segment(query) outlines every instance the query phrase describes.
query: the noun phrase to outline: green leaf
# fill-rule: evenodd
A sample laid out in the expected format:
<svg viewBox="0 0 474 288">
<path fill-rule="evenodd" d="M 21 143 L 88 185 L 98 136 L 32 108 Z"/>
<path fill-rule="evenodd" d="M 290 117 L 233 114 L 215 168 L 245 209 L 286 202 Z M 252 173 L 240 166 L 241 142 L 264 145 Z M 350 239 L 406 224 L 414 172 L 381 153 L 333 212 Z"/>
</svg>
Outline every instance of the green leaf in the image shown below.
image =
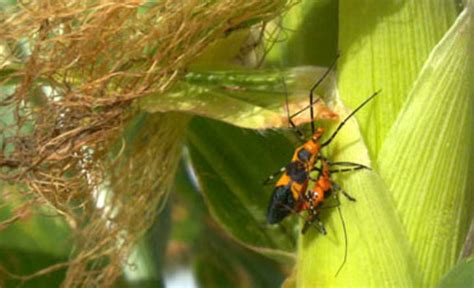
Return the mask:
<svg viewBox="0 0 474 288">
<path fill-rule="evenodd" d="M 195 262 L 193 266 L 196 272 L 197 279 L 203 287 L 278 287 L 283 280 L 283 275 L 281 270 L 275 262 L 242 246 L 228 238 L 211 226 L 203 230 L 202 236 L 196 248 L 197 253 Z"/>
<path fill-rule="evenodd" d="M 196 72 L 188 74 L 184 80 L 175 85 L 171 92 L 159 95 L 151 95 L 139 101 L 140 108 L 150 112 L 180 111 L 200 115 L 233 124 L 245 128 L 262 129 L 276 127 L 288 127 L 285 94 L 288 94 L 290 111 L 297 111 L 308 104 L 308 91 L 315 82 L 327 70 L 309 66 L 292 68 L 281 71 L 236 71 Z M 317 119 L 331 119 L 336 117 L 321 101 L 315 106 Z M 309 115 L 304 113 L 294 121 L 299 123 L 311 121 Z M 320 90 L 331 90 L 332 81 L 327 81 Z"/>
<path fill-rule="evenodd" d="M 265 215 L 272 188 L 263 186 L 262 182 L 272 173 L 280 168 L 291 155 L 292 151 L 287 148 L 292 144 L 274 134 L 268 133 L 267 137 L 263 137 L 254 131 L 236 128 L 226 124 L 200 118 L 196 118 L 192 122 L 187 136 L 189 151 L 199 184 L 211 214 L 232 236 L 252 249 L 271 255 L 281 255 L 292 258 L 295 243 L 294 236 L 291 229 L 287 225 L 274 227 L 267 226 Z"/>
<path fill-rule="evenodd" d="M 13 6 L 13 5 L 17 4 L 16 1 L 12 0 L 1 0 L 0 2 L 2 5 L 6 5 L 4 7 L 0 6 L 0 8 L 9 8 L 9 6 Z"/>
<path fill-rule="evenodd" d="M 472 134 L 474 129 L 472 111 L 472 89 L 469 83 L 472 79 L 469 73 L 472 63 L 466 60 L 472 51 L 469 47 L 469 37 L 473 28 L 469 18 L 472 11 L 465 10 L 432 52 L 414 84 L 406 103 L 386 138 L 379 155 L 380 172 L 392 193 L 417 261 L 423 272 L 424 286 L 432 286 L 457 262 L 473 211 L 473 179 L 469 172 L 472 159 Z"/>
<path fill-rule="evenodd" d="M 335 60 L 337 49 L 337 33 L 333 33 L 338 29 L 338 1 L 326 0 L 306 0 L 294 5 L 287 13 L 282 20 L 279 28 L 281 31 L 274 32 L 275 28 L 270 26 L 267 33 L 272 33 L 275 39 L 271 38 L 267 40 L 268 44 L 272 48 L 269 52 L 265 60 L 267 64 L 275 65 L 282 65 L 287 67 L 306 65 L 328 66 Z"/>
<path fill-rule="evenodd" d="M 208 214 L 202 195 L 197 191 L 192 179 L 190 178 L 188 170 L 189 161 L 180 161 L 182 162 L 177 172 L 175 180 L 175 187 L 174 192 L 177 194 L 173 200 L 173 210 L 181 217 L 173 222 L 172 235 L 172 240 L 181 242 L 188 246 L 192 246 L 200 236 L 201 232 L 204 228 Z M 188 160 L 189 157 L 183 157 Z M 184 154 L 188 156 L 187 153 Z"/>
<path fill-rule="evenodd" d="M 454 267 L 448 274 L 444 276 L 440 282 L 437 287 L 442 288 L 457 288 L 472 287 L 474 280 L 474 259 L 467 259 L 469 260 L 463 261 Z"/>
<path fill-rule="evenodd" d="M 155 221 L 152 226 L 147 232 L 143 238 L 134 248 L 130 254 L 127 261 L 130 264 L 125 267 L 126 282 L 133 287 L 143 287 L 145 282 L 150 287 L 164 287 L 163 276 L 163 269 L 165 258 L 165 254 L 171 227 L 171 204 L 168 200 L 164 207 L 157 213 Z"/>
<path fill-rule="evenodd" d="M 202 195 L 190 181 L 188 166 L 181 165 L 175 183 L 177 193 L 174 197 L 173 206 L 176 215 L 173 227 L 173 240 L 188 245 L 187 250 L 192 254 L 194 273 L 198 281 L 202 286 L 219 287 L 237 286 L 242 287 L 277 287 L 283 280 L 283 274 L 278 263 L 244 247 L 226 235 L 212 219 L 206 209 Z M 179 258 L 192 258 L 184 256 L 180 253 Z"/>
<path fill-rule="evenodd" d="M 59 263 L 64 263 L 68 259 L 65 257 L 57 257 L 54 255 L 45 253 L 15 249 L 8 249 L 0 248 L 0 264 L 2 268 L 8 271 L 13 272 L 17 275 L 24 276 L 30 275 L 38 271 Z M 25 279 L 26 281 L 12 278 L 4 274 L 0 270 L 0 278 L 2 281 L 2 287 L 59 287 L 65 277 L 66 271 L 65 267 L 61 268 L 30 279 Z"/>
<path fill-rule="evenodd" d="M 368 150 L 373 159 L 379 157 L 380 173 L 377 166 L 372 172 L 359 172 L 343 177 L 333 177 L 341 186 L 358 200 L 355 204 L 341 199 L 348 239 L 348 260 L 338 277 L 334 277 L 344 255 L 344 235 L 337 211 L 323 211 L 323 221 L 328 227 L 329 236 L 323 237 L 314 232 L 300 239 L 295 281 L 297 287 L 328 286 L 392 287 L 415 287 L 432 285 L 437 282 L 427 281 L 427 275 L 438 275 L 432 279 L 440 279 L 439 271 L 454 264 L 441 257 L 431 257 L 426 254 L 441 255 L 444 249 L 451 252 L 450 256 L 454 258 L 459 254 L 459 248 L 466 231 L 466 214 L 472 215 L 472 208 L 465 210 L 472 201 L 472 197 L 467 195 L 466 180 L 470 155 L 465 153 L 470 145 L 472 127 L 467 122 L 465 113 L 471 106 L 467 99 L 468 83 L 465 79 L 469 74 L 465 41 L 462 49 L 448 48 L 450 57 L 464 59 L 464 66 L 439 68 L 443 75 L 450 74 L 453 82 L 444 82 L 444 77 L 435 76 L 431 85 L 419 80 L 426 76 L 417 75 L 426 60 L 430 61 L 436 52 L 431 50 L 441 38 L 445 41 L 449 36 L 443 36 L 457 14 L 455 3 L 428 1 L 371 1 L 357 2 L 343 1 L 340 5 L 340 43 L 342 59 L 339 63 L 339 88 L 347 106 L 355 107 L 375 91 L 382 87 L 382 94 L 357 115 L 367 146 L 357 142 L 360 137 L 357 127 L 344 127 L 343 131 L 331 145 L 332 151 L 324 151 L 329 158 L 360 163 L 369 163 Z M 430 119 L 431 112 L 425 110 L 436 105 L 435 113 L 444 110 L 444 116 L 457 115 L 457 128 L 453 128 L 448 122 L 434 124 L 442 131 L 449 131 L 449 136 L 429 131 L 425 133 L 405 126 L 393 134 L 392 125 L 397 126 L 401 115 L 408 121 L 420 123 L 419 119 Z M 437 235 L 437 240 L 426 245 L 427 238 L 419 237 L 415 240 L 406 229 L 411 229 L 404 217 L 411 207 L 423 207 L 429 191 L 426 186 L 438 196 L 436 205 L 409 220 L 414 222 L 423 217 L 425 222 L 412 231 L 446 231 Z M 427 151 L 433 146 L 451 150 L 451 159 L 446 159 L 436 175 L 425 177 L 427 167 L 414 160 L 427 155 L 434 160 L 438 155 Z M 418 101 L 419 109 L 408 117 L 403 111 L 413 109 L 411 99 L 417 85 L 426 93 L 426 97 Z M 388 141 L 395 145 L 402 142 L 404 136 L 412 141 L 399 150 L 383 141 Z M 393 190 L 403 188 L 407 201 L 400 205 L 400 195 Z M 433 94 L 438 92 L 451 101 L 433 101 Z M 457 217 L 443 212 L 457 206 Z M 413 187 L 414 179 L 422 179 L 425 186 Z M 431 263 L 429 268 L 420 264 L 421 253 L 425 256 L 423 261 Z M 456 162 L 459 156 L 453 156 L 453 150 L 462 155 L 464 162 Z M 458 175 L 446 182 L 446 170 L 455 170 L 447 176 Z M 461 109 L 452 109 L 455 102 Z M 428 141 L 422 140 L 432 133 Z M 387 180 L 387 171 L 392 172 Z M 468 135 L 464 139 L 458 135 Z M 413 144 L 422 142 L 424 146 Z M 465 27 L 462 31 L 471 31 Z M 463 139 L 454 141 L 448 139 Z"/>
<path fill-rule="evenodd" d="M 236 58 L 239 54 L 242 47 L 248 38 L 250 33 L 250 29 L 244 29 L 242 30 L 233 32 L 227 37 L 218 39 L 212 43 L 195 59 L 193 61 L 189 68 L 192 71 L 215 69 L 232 69 L 236 66 L 235 62 Z"/>
<path fill-rule="evenodd" d="M 296 287 L 311 287 L 315 285 L 327 287 L 417 287 L 419 282 L 418 277 L 418 271 L 410 251 L 403 228 L 400 223 L 389 191 L 378 173 L 374 170 L 353 172 L 347 175 L 335 174 L 333 178 L 347 193 L 356 198 L 357 202 L 351 202 L 341 195 L 339 195 L 344 224 L 336 208 L 321 210 L 322 220 L 328 231 L 328 235 L 322 236 L 316 229 L 312 229 L 299 239 L 296 272 Z M 347 161 L 364 164 L 370 166 L 370 159 L 355 119 L 351 119 L 341 130 L 328 149 L 322 149 L 322 154 L 334 161 Z M 343 262 L 346 245 L 348 258 L 340 273 L 335 277 L 338 270 Z M 373 108 L 372 103 L 363 109 L 369 111 Z M 334 200 L 327 199 L 328 205 L 334 205 Z M 345 224 L 347 230 L 345 234 L 343 229 Z M 348 238 L 347 245 L 345 241 L 346 234 Z M 340 116 L 345 114 L 341 109 Z"/>
<path fill-rule="evenodd" d="M 403 0 L 382 1 L 376 0 L 365 0 L 361 1 L 341 1 L 339 7 L 339 48 L 341 52 L 338 87 L 341 91 L 341 96 L 348 107 L 353 107 L 377 90 L 382 89 L 384 94 L 374 104 L 377 108 L 372 111 L 361 111 L 357 116 L 371 156 L 375 160 L 387 134 L 403 106 L 414 81 L 432 49 L 452 24 L 457 14 L 455 1 L 423 0 L 419 1 Z"/>
<path fill-rule="evenodd" d="M 11 186 L 7 186 L 3 188 L 0 212 L 0 220 L 1 222 L 18 217 L 18 220 L 10 225 L 1 226 L 0 247 L 4 249 L 14 249 L 26 252 L 47 254 L 56 257 L 66 257 L 71 249 L 70 234 L 71 231 L 65 221 L 51 209 L 47 209 L 43 207 L 33 208 L 26 206 L 22 206 L 14 196 L 18 192 L 12 192 L 16 189 Z M 4 201 L 8 198 L 8 202 Z"/>
<path fill-rule="evenodd" d="M 17 276 L 28 276 L 55 264 L 66 262 L 72 246 L 69 227 L 59 215 L 54 215 L 54 210 L 41 207 L 34 208 L 22 205 L 24 199 L 19 196 L 15 186 L 8 186 L 0 182 L 1 199 L 0 212 L 0 258 L 0 278 L 7 287 L 15 287 L 23 283 L 22 287 L 57 287 L 65 277 L 65 266 L 44 275 L 39 275 L 24 282 L 17 278 L 10 277 L 9 272 Z"/>
</svg>

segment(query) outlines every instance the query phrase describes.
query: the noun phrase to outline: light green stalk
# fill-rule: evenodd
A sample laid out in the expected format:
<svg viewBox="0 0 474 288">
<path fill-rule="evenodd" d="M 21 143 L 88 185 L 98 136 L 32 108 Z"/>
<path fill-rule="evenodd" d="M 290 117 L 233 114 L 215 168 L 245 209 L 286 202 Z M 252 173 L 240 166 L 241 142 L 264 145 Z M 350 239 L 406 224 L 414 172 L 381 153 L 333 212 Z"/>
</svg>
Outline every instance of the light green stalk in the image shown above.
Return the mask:
<svg viewBox="0 0 474 288">
<path fill-rule="evenodd" d="M 468 50 L 471 11 L 464 11 L 452 25 L 457 9 L 450 1 L 341 1 L 340 6 L 340 30 L 339 45 L 342 56 L 339 65 L 339 89 L 346 106 L 353 108 L 377 90 L 383 89 L 381 95 L 356 115 L 366 143 L 365 147 L 355 123 L 346 126 L 337 138 L 329 155 L 333 159 L 369 164 L 370 158 L 378 160 L 372 164 L 373 171 L 363 171 L 334 179 L 358 201 L 354 204 L 340 196 L 348 236 L 348 260 L 338 277 L 334 277 L 343 257 L 345 245 L 341 222 L 336 210 L 330 211 L 323 221 L 328 228 L 328 236 L 323 237 L 315 232 L 300 238 L 296 278 L 296 287 L 433 287 L 453 266 L 458 258 L 472 213 L 472 180 L 468 180 L 472 146 L 472 88 L 469 83 L 470 67 Z"/>
<path fill-rule="evenodd" d="M 372 111 L 365 109 L 357 115 L 371 155 L 375 160 L 386 136 L 402 107 L 424 62 L 433 48 L 452 24 L 457 14 L 455 5 L 453 1 L 424 0 L 386 1 L 371 0 L 355 1 L 346 0 L 340 2 L 339 13 L 339 47 L 341 54 L 341 59 L 339 67 L 339 89 L 347 107 L 353 107 L 377 90 L 383 89 L 383 94 L 375 104 L 376 108 Z"/>
<path fill-rule="evenodd" d="M 399 213 L 406 230 L 417 261 L 422 268 L 424 284 L 431 287 L 438 282 L 441 276 L 449 271 L 458 259 L 472 215 L 472 186 L 474 181 L 468 172 L 472 150 L 472 91 L 469 86 L 469 62 L 466 57 L 469 53 L 468 40 L 473 27 L 469 25 L 469 14 L 466 10 L 459 17 L 457 21 L 431 54 L 417 79 L 404 107 L 386 138 L 379 155 L 380 172 L 392 192 Z"/>
</svg>

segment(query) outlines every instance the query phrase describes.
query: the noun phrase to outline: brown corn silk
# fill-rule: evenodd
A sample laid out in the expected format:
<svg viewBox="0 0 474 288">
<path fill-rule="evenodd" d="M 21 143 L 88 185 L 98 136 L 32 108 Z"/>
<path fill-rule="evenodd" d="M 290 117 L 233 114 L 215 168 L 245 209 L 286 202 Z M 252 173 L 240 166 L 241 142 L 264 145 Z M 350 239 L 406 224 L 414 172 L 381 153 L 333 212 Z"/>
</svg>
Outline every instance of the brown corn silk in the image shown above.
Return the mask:
<svg viewBox="0 0 474 288">
<path fill-rule="evenodd" d="M 73 232 L 75 248 L 68 263 L 60 263 L 31 275 L 16 275 L 6 271 L 2 274 L 25 281 L 67 266 L 67 272 L 64 286 L 111 286 L 122 271 L 122 267 L 131 248 L 151 224 L 161 201 L 165 198 L 173 177 L 180 151 L 179 145 L 188 117 L 174 113 L 148 115 L 145 124 L 133 138 L 127 140 L 121 136 L 125 126 L 136 112 L 132 101 L 152 93 L 162 94 L 182 76 L 187 65 L 214 40 L 228 35 L 231 31 L 273 18 L 285 8 L 285 1 L 262 0 L 180 1 L 170 0 L 157 3 L 145 3 L 141 1 L 29 1 L 0 13 L 0 83 L 5 88 L 0 95 L 1 118 L 11 120 L 1 125 L 0 179 L 17 188 L 28 205 L 49 207 L 66 219 Z M 106 200 L 103 206 L 98 205 L 97 198 L 104 196 Z M 17 217 L 1 222 L 5 224 L 17 222 Z M 10 192 L 2 190 L 2 197 Z"/>
</svg>

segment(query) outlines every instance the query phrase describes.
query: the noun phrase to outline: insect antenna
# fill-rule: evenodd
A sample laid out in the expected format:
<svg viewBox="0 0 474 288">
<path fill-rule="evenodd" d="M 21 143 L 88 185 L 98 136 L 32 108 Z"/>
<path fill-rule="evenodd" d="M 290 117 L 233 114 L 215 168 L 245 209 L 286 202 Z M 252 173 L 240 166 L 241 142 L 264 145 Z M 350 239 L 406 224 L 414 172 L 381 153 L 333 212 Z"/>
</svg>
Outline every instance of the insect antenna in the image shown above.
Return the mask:
<svg viewBox="0 0 474 288">
<path fill-rule="evenodd" d="M 295 117 L 292 115 L 290 115 L 289 106 L 288 91 L 286 83 L 284 79 L 282 78 L 281 77 L 281 81 L 284 88 L 285 94 L 286 111 L 287 111 L 288 122 L 292 129 L 294 129 L 300 140 L 300 141 L 304 142 L 306 137 L 305 136 L 304 134 L 291 119 Z"/>
<path fill-rule="evenodd" d="M 340 272 L 345 264 L 347 260 L 348 250 L 348 240 L 347 231 L 343 215 L 341 210 L 340 205 L 337 205 L 338 214 L 339 214 L 341 221 L 344 234 L 344 242 L 345 246 L 344 251 L 344 255 L 343 260 L 334 277 L 337 277 Z M 336 198 L 340 204 L 338 196 L 336 196 Z"/>
<path fill-rule="evenodd" d="M 339 52 L 336 56 L 335 60 L 331 64 L 325 72 L 319 79 L 312 87 L 310 90 L 309 95 L 309 100 L 310 98 L 309 104 L 300 110 L 291 115 L 287 115 L 290 123 L 294 128 L 296 126 L 291 119 L 292 119 L 302 113 L 308 109 L 310 109 L 311 127 L 312 133 L 313 135 L 315 131 L 314 116 L 314 105 L 319 102 L 321 99 L 319 96 L 316 100 L 312 99 L 314 98 L 314 92 L 316 89 L 330 73 L 334 68 L 336 64 L 339 57 Z"/>
<path fill-rule="evenodd" d="M 314 84 L 310 90 L 309 97 L 310 116 L 311 120 L 311 129 L 313 135 L 315 132 L 314 115 L 313 98 L 313 94 L 316 89 L 324 80 L 334 68 L 340 55 L 337 53 L 336 57 L 320 79 Z"/>
<path fill-rule="evenodd" d="M 381 90 L 379 90 L 374 93 L 368 98 L 364 101 L 353 111 L 341 122 L 333 133 L 329 138 L 329 139 L 322 143 L 321 147 L 327 146 L 327 145 L 331 143 L 331 142 L 335 137 L 340 130 L 351 117 L 356 113 L 371 100 L 381 92 Z"/>
<path fill-rule="evenodd" d="M 288 91 L 286 83 L 284 79 L 282 79 L 282 83 L 284 88 L 285 94 L 285 101 L 287 116 L 289 121 L 291 120 L 290 115 L 289 106 Z"/>
</svg>

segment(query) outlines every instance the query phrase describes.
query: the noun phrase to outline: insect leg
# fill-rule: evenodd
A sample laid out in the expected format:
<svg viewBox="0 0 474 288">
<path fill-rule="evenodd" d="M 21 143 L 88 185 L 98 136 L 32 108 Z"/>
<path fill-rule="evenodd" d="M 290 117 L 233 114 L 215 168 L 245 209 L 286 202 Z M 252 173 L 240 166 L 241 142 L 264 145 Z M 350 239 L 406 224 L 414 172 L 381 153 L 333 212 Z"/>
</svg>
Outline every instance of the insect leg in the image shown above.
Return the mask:
<svg viewBox="0 0 474 288">
<path fill-rule="evenodd" d="M 271 184 L 275 179 L 275 177 L 279 175 L 284 172 L 285 172 L 286 168 L 287 167 L 282 167 L 277 171 L 273 173 L 264 180 L 262 184 L 265 185 Z"/>
<path fill-rule="evenodd" d="M 326 235 L 327 233 L 327 231 L 324 225 L 317 215 L 312 215 L 306 219 L 303 227 L 301 233 L 304 234 L 305 234 L 308 228 L 312 225 L 317 224 L 315 226 L 321 234 Z"/>
<path fill-rule="evenodd" d="M 371 168 L 362 164 L 358 163 L 348 162 L 333 162 L 327 161 L 327 163 L 331 166 L 341 166 L 352 167 L 356 167 L 358 169 L 366 169 L 371 170 Z"/>
<path fill-rule="evenodd" d="M 330 170 L 331 173 L 339 173 L 355 171 L 363 169 L 367 169 L 367 167 L 354 167 L 352 168 L 336 169 Z"/>
<path fill-rule="evenodd" d="M 335 191 L 336 190 L 341 191 L 342 194 L 349 200 L 355 202 L 356 200 L 355 198 L 350 195 L 344 190 L 336 183 L 332 181 L 331 182 L 331 183 Z M 335 194 L 337 194 L 336 192 Z"/>
</svg>

